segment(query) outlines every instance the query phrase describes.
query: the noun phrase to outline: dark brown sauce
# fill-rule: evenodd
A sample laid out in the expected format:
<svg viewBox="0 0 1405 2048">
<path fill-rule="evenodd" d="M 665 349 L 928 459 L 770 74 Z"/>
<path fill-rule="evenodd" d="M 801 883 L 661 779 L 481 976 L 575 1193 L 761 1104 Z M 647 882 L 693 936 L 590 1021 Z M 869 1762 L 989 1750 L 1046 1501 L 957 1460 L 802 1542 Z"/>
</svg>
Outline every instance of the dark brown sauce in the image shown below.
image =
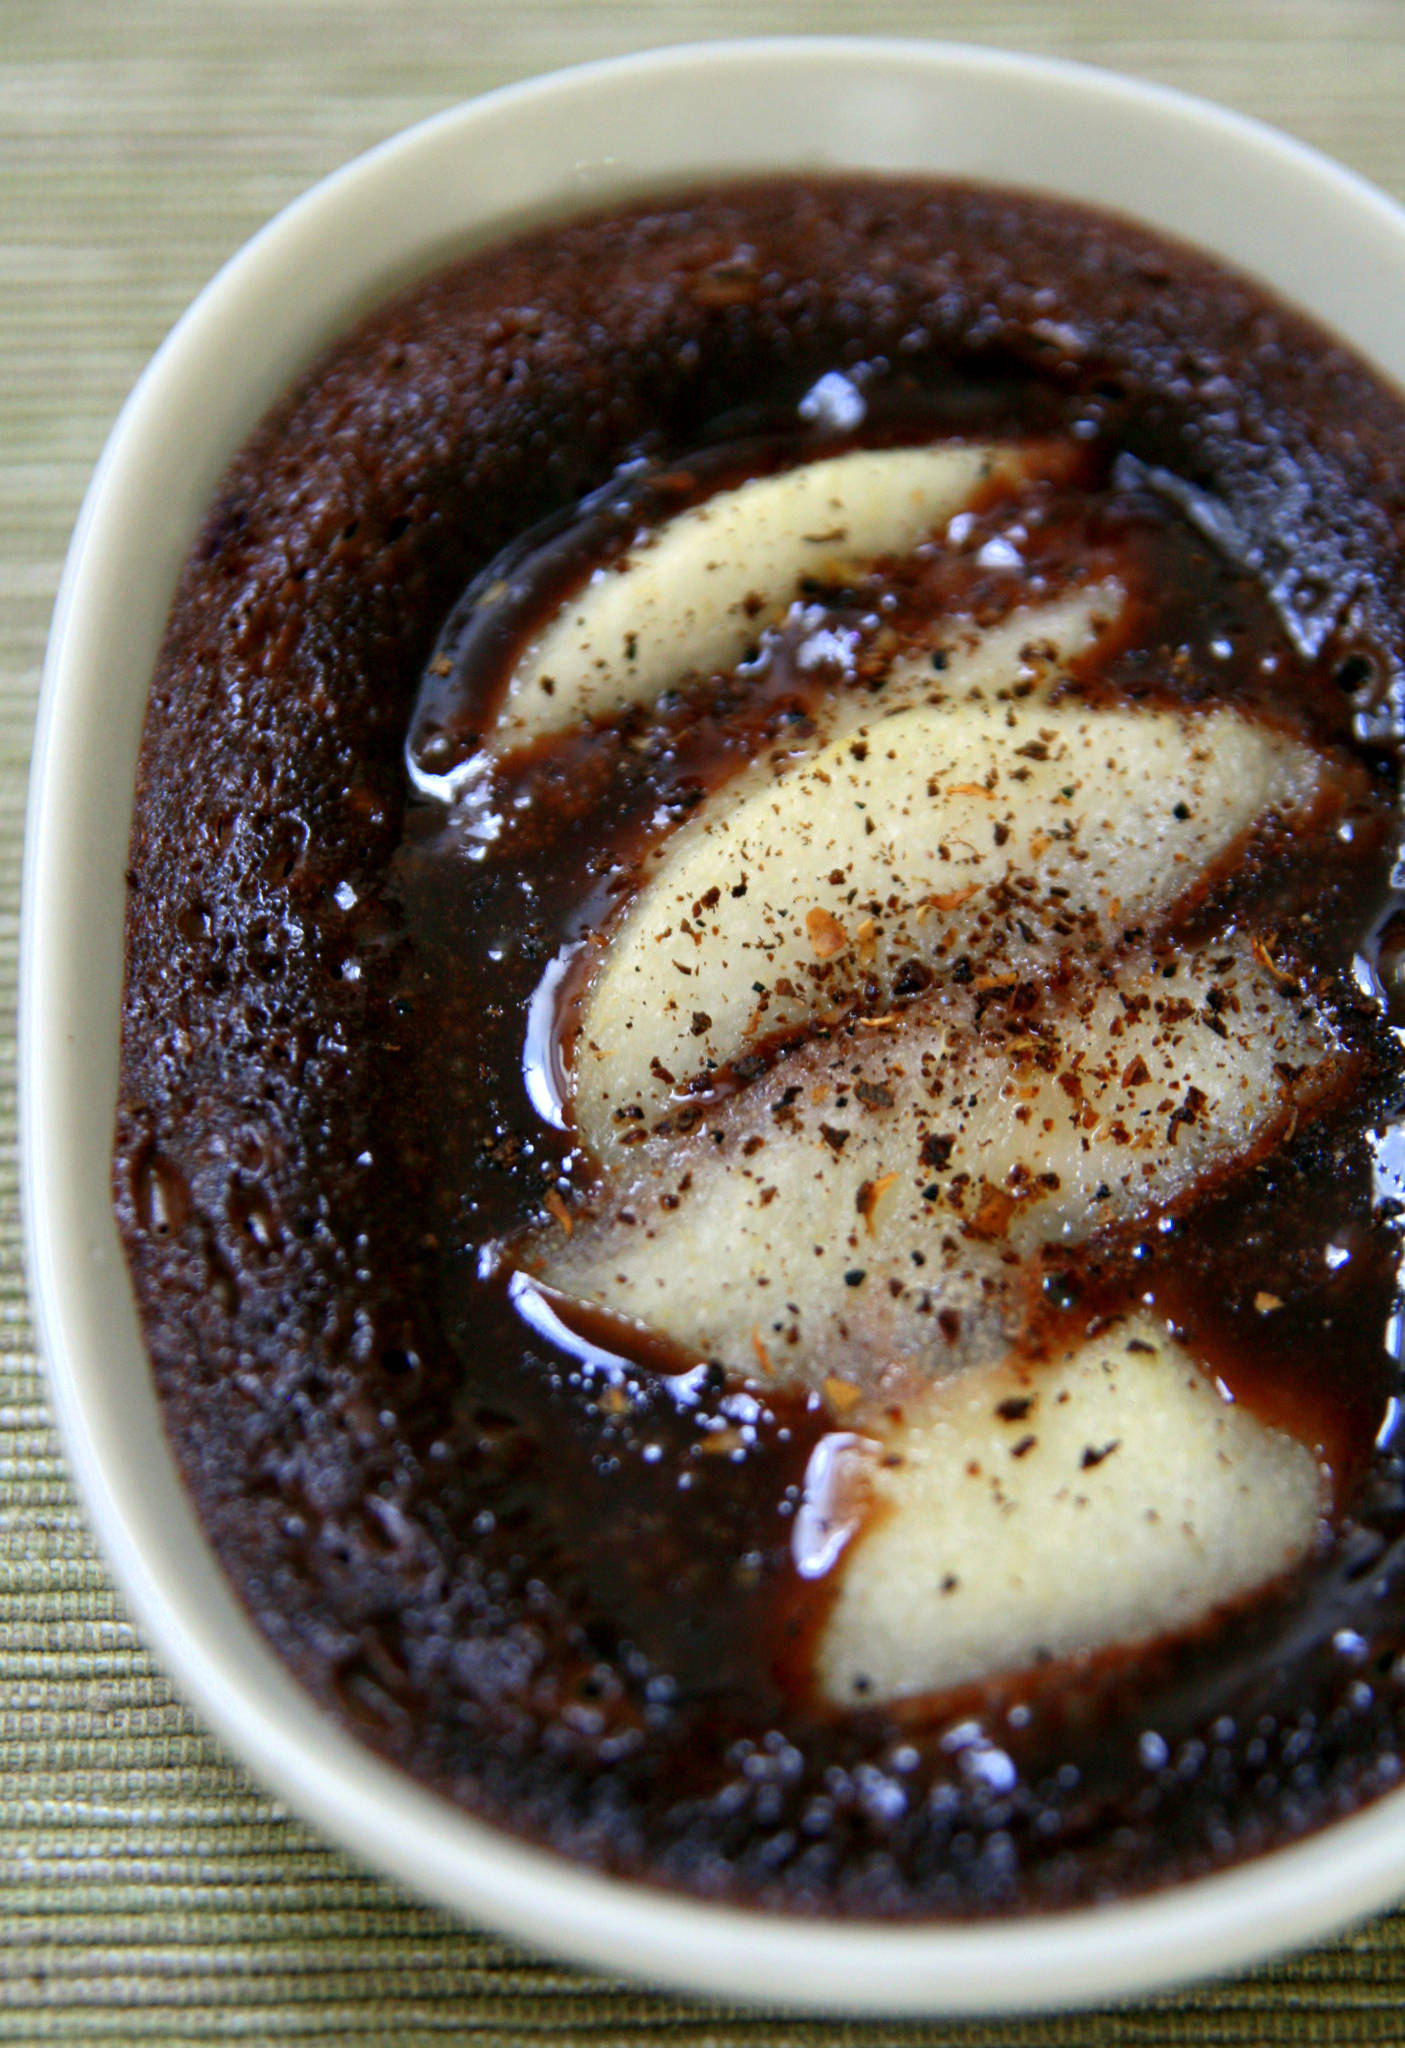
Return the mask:
<svg viewBox="0 0 1405 2048">
<path fill-rule="evenodd" d="M 1181 1215 L 1147 1215 L 1135 1231 L 1050 1265 L 1044 1311 L 1026 1342 L 1083 1334 L 1139 1299 L 1168 1324 L 1240 1402 L 1319 1449 L 1341 1510 L 1356 1506 L 1396 1377 L 1384 1340 L 1397 1292 L 1397 1235 L 1380 1227 L 1362 1124 L 1386 1126 L 1399 1096 L 1393 1051 L 1350 969 L 1389 900 L 1395 836 L 1388 789 L 1359 791 L 1347 843 L 1336 811 L 1310 847 L 1261 842 L 1195 913 L 1201 935 L 1247 913 L 1264 932 L 1287 931 L 1284 970 L 1327 992 L 1370 1077 L 1292 1140 Z M 654 719 L 641 713 L 541 746 L 484 798 L 505 828 L 484 858 L 470 858 L 440 810 L 412 814 L 396 877 L 415 959 L 439 987 L 484 973 L 465 953 L 465 932 L 479 933 L 489 955 L 511 943 L 516 914 L 484 907 L 495 872 L 534 903 L 539 937 L 526 973 L 502 1003 L 503 1035 L 491 1057 L 499 1089 L 510 1090 L 521 1059 L 523 1017 L 538 965 L 611 916 L 603 898 L 627 899 L 649 848 L 759 746 L 775 744 L 835 679 L 799 671 L 783 634 L 750 689 L 703 680 Z M 875 573 L 868 588 L 808 591 L 840 621 L 906 622 L 931 610 L 991 621 L 1015 603 L 1118 568 L 1137 596 L 1120 651 L 1081 686 L 1110 700 L 1202 703 L 1208 694 L 1296 725 L 1328 746 L 1350 741 L 1350 714 L 1334 670 L 1298 657 L 1259 591 L 1153 492 L 1118 491 L 1090 449 L 1081 488 L 990 506 L 975 541 L 1019 512 L 1031 537 L 1018 580 L 970 567 L 977 552 Z M 630 1410 L 597 1520 L 572 1492 L 572 1542 L 584 1555 L 613 1557 L 611 1534 L 688 1565 L 686 1610 L 669 1615 L 666 1573 L 648 1573 L 652 1610 L 641 1618 L 613 1561 L 609 1607 L 630 1638 L 714 1716 L 741 1746 L 774 1721 L 821 1779 L 852 1754 L 856 1728 L 810 1700 L 808 1655 L 832 1595 L 832 1581 L 800 1582 L 772 1516 L 803 1489 L 806 1460 L 833 1420 L 765 1395 L 757 1436 L 719 1489 L 706 1469 L 707 1509 L 678 1496 L 662 1511 L 682 1447 L 673 1417 L 654 1468 L 639 1465 L 641 1434 Z M 1026 1728 L 1056 1726 L 1064 1776 L 1076 1755 L 1080 1803 L 1092 1782 L 1119 1782 L 1104 1753 L 1131 1731 L 1190 1742 L 1212 1706 L 1268 1679 L 1282 1651 L 1271 1631 L 1263 1663 L 1239 1650 L 1227 1675 L 1223 1627 L 1145 1659 L 1114 1653 L 1009 1687 L 1000 1739 L 969 1754 L 957 1809 L 1005 1810 L 985 1794 L 1044 1753 Z M 493 1096 L 494 1132 L 459 1124 L 442 1173 L 444 1190 L 469 1197 L 489 1234 L 539 1219 L 545 1158 L 563 1197 L 589 1188 L 593 1167 L 519 1101 L 513 1119 L 524 1146 L 506 1180 L 477 1166 L 501 1144 L 502 1095 Z M 919 1760 L 874 1795 L 894 1803 L 954 1790 L 945 1740 L 974 1715 L 988 1728 L 991 1688 L 969 1688 L 960 1697 L 890 1709 L 867 1728 L 903 1728 Z M 576 1332 L 616 1360 L 605 1381 L 637 1390 L 699 1366 L 601 1314 L 589 1330 L 575 1313 Z M 498 660 L 459 670 L 453 709 L 462 729 L 480 730 L 506 670 Z M 1341 1576 L 1320 1566 L 1316 1607 L 1299 1588 L 1298 1632 L 1341 1620 Z M 483 1343 L 483 1283 L 453 1290 L 452 1328 Z M 1065 1822 L 1056 1788 L 1043 1787 L 1037 1825 L 1058 1840 Z M 698 1764 L 690 1725 L 686 1755 L 667 1743 L 671 1781 Z M 446 1034 L 430 1027 L 424 1055 L 432 1067 Z M 718 1074 L 704 1104 L 738 1083 Z M 1365 1524 L 1357 1542 L 1395 1539 Z M 1253 1306 L 1266 1293 L 1280 1304 L 1269 1316 Z M 1328 1242 L 1351 1255 L 1330 1267 Z M 658 1395 L 644 1409 L 656 1430 Z"/>
<path fill-rule="evenodd" d="M 580 229 L 578 242 L 407 300 L 319 371 L 228 483 L 188 582 L 153 704 L 134 857 L 117 1198 L 172 1433 L 207 1523 L 259 1622 L 314 1691 L 376 1747 L 475 1810 L 604 1868 L 711 1895 L 809 1911 L 975 1914 L 1104 1898 L 1221 1865 L 1321 1824 L 1395 1782 L 1405 1741 L 1405 1464 L 1397 1450 L 1401 1064 L 1388 981 L 1398 915 L 1392 549 L 1381 536 L 1398 501 L 1381 479 L 1349 532 L 1346 483 L 1290 561 L 1291 518 L 1265 501 L 1242 421 L 1216 441 L 1204 422 L 1232 407 L 1326 408 L 1299 466 L 1328 465 L 1348 414 L 1382 474 L 1405 437 L 1398 406 L 1260 296 L 1145 238 L 1036 201 L 822 185 L 714 199 L 672 232 L 675 253 L 736 239 L 761 250 L 754 301 L 699 300 L 718 360 L 683 400 L 655 364 L 576 464 L 545 342 L 538 402 L 550 473 L 538 493 L 507 445 L 473 545 L 424 539 L 457 503 L 367 436 L 375 493 L 325 544 L 371 566 L 338 591 L 345 652 L 324 652 L 318 596 L 298 596 L 299 529 L 260 531 L 275 451 L 310 449 L 345 380 L 384 396 L 417 348 L 454 358 L 453 321 L 505 321 L 504 357 L 580 314 L 600 262 L 646 271 L 663 230 Z M 856 236 L 908 263 L 934 209 L 991 339 L 941 337 L 932 286 L 912 287 L 865 387 L 865 441 L 1065 432 L 1082 449 L 1077 477 L 983 507 L 970 546 L 807 595 L 858 636 L 857 688 L 882 693 L 875 627 L 951 610 L 983 620 L 1116 566 L 1133 596 L 1118 646 L 1077 688 L 1111 702 L 1232 702 L 1352 758 L 1355 794 L 1310 836 L 1264 833 L 1182 920 L 1198 938 L 1243 919 L 1337 1021 L 1353 1079 L 1287 1139 L 1185 1208 L 1048 1259 L 1024 1341 L 1031 1355 L 1144 1299 L 1241 1402 L 1320 1449 L 1334 1485 L 1333 1528 L 1293 1579 L 1173 1640 L 894 1707 L 841 1713 L 813 1697 L 808 1660 L 834 1581 L 796 1572 L 792 1534 L 817 1445 L 839 1425 L 801 1397 L 763 1393 L 600 1314 L 562 1310 L 513 1267 L 512 1241 L 593 1184 L 545 1069 L 570 1057 L 569 950 L 630 897 L 650 850 L 751 754 L 804 727 L 834 675 L 799 667 L 784 632 L 737 681 L 702 677 L 651 711 L 536 746 L 452 812 L 405 781 L 401 746 L 434 775 L 472 756 L 514 650 L 561 594 L 650 517 L 723 482 L 841 445 L 795 417 L 798 396 L 846 351 Z M 1039 338 L 1008 277 L 979 285 L 989 246 L 1031 248 L 1028 262 L 1105 338 L 1076 362 Z M 1203 393 L 1172 402 L 1165 365 L 1136 323 L 1202 291 Z M 219 765 L 173 869 L 161 841 L 188 748 Z M 255 676 L 229 758 L 200 729 L 201 691 Z M 512 599 L 481 632 L 459 593 L 501 573 L 494 552 L 528 528 L 543 544 L 505 559 Z M 977 543 L 1020 516 L 1019 573 L 980 566 Z M 305 640 L 283 644 L 260 606 L 275 583 Z M 312 765 L 282 789 L 285 723 Z M 245 814 L 265 819 L 256 866 L 240 852 Z M 1263 322 L 1293 374 L 1260 366 Z M 791 218 L 797 203 L 828 221 L 817 242 Z M 234 622 L 206 639 L 209 590 Z M 173 928 L 194 980 L 167 975 Z M 645 349 L 620 310 L 621 350 Z"/>
</svg>

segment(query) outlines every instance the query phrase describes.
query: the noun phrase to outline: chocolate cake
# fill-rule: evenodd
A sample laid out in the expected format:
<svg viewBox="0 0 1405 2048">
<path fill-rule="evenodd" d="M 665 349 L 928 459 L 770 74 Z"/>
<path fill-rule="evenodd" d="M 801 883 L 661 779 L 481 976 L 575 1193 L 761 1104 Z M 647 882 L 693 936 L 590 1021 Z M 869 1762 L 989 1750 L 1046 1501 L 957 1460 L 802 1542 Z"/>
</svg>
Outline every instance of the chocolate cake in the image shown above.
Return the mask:
<svg viewBox="0 0 1405 2048">
<path fill-rule="evenodd" d="M 606 1871 L 774 1909 L 883 1916 L 1043 1910 L 1149 1889 L 1273 1848 L 1393 1786 L 1405 1740 L 1405 1465 L 1398 1442 L 1405 914 L 1398 869 L 1405 444 L 1402 402 L 1344 349 L 1248 281 L 1135 227 L 1041 198 L 963 186 L 819 179 L 731 187 L 552 229 L 434 275 L 369 317 L 307 372 L 230 465 L 181 576 L 145 719 L 130 862 L 115 1202 L 171 1443 L 213 1546 L 259 1628 L 320 1704 L 374 1749 L 474 1813 Z"/>
</svg>

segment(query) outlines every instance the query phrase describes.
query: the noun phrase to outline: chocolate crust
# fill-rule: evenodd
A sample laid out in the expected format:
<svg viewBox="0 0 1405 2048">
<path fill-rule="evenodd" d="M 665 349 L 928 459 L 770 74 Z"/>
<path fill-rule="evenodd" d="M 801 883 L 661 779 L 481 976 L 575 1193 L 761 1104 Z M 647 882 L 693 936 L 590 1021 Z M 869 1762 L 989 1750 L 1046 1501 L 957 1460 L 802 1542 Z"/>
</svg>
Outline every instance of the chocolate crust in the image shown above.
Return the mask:
<svg viewBox="0 0 1405 2048">
<path fill-rule="evenodd" d="M 477 1812 L 612 1871 L 799 1910 L 971 1913 L 1083 1901 L 1214 1866 L 1352 1806 L 1393 1777 L 1394 1709 L 1349 1705 L 1347 1675 L 1320 1660 L 1299 1672 L 1297 1712 L 1338 1721 L 1307 1787 L 1263 1790 L 1246 1721 L 1226 1773 L 1130 1824 L 1137 1722 L 1107 1739 L 1107 1767 L 1072 1792 L 1030 1763 L 1005 1803 L 963 1784 L 946 1806 L 868 1797 L 865 1770 L 894 1783 L 895 1720 L 795 1716 L 773 1641 L 785 1532 L 747 1543 L 749 1477 L 718 1472 L 680 1537 L 669 1487 L 641 1476 L 625 1498 L 610 1493 L 598 1412 L 498 1351 L 506 1322 L 464 1320 L 445 1267 L 466 1239 L 446 1206 L 443 1129 L 460 1117 L 478 1129 L 502 1077 L 483 1047 L 511 1035 L 510 994 L 478 981 L 435 996 L 398 864 L 411 831 L 402 749 L 413 696 L 443 620 L 466 584 L 512 537 L 573 503 L 637 454 L 666 458 L 784 415 L 822 371 L 885 359 L 950 394 L 979 387 L 983 422 L 1090 423 L 1089 430 L 1214 495 L 1233 517 L 1256 577 L 1296 619 L 1315 661 L 1372 649 L 1378 709 L 1401 657 L 1405 431 L 1398 402 L 1349 355 L 1243 280 L 1141 231 L 1034 198 L 953 187 L 817 182 L 730 189 L 540 235 L 433 277 L 371 316 L 309 371 L 231 464 L 182 573 L 151 691 L 131 841 L 114 1192 L 119 1221 L 170 1438 L 203 1523 L 254 1620 L 318 1700 L 384 1754 Z M 1281 1611 L 1245 1625 L 1240 1663 L 1196 1713 L 1262 1684 L 1252 1653 L 1284 1625 Z M 804 1470 L 801 1419 L 782 1416 L 762 1452 L 775 1491 Z M 661 1589 L 705 1618 L 688 1646 L 646 1634 Z M 739 1549 L 756 1559 L 752 1589 L 733 1585 Z M 684 1427 L 660 1409 L 649 1417 L 666 1444 Z M 528 930 L 523 972 L 550 948 Z"/>
</svg>

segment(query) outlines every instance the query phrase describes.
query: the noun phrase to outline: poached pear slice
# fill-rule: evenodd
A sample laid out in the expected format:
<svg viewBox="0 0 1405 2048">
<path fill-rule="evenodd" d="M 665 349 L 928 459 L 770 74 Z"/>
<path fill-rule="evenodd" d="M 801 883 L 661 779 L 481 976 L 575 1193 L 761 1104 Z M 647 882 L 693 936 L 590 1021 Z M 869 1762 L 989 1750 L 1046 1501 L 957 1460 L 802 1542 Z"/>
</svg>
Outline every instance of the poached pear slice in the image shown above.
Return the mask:
<svg viewBox="0 0 1405 2048">
<path fill-rule="evenodd" d="M 884 556 L 905 555 L 986 491 L 1066 470 L 1070 452 L 1056 443 L 1022 445 L 978 444 L 852 451 L 724 490 L 668 521 L 617 563 L 598 569 L 523 652 L 512 671 L 487 749 L 499 757 L 585 720 L 607 719 L 629 705 L 648 704 L 686 678 L 730 671 L 765 627 L 782 619 L 806 579 L 843 577 Z"/>
<path fill-rule="evenodd" d="M 736 1372 L 819 1390 L 858 1415 L 907 1386 L 1001 1356 L 1020 1324 L 1027 1263 L 1042 1245 L 1068 1244 L 1186 1197 L 1209 1176 L 1257 1153 L 1343 1073 L 1343 1057 L 1318 1010 L 1258 957 L 1250 938 L 1237 934 L 1169 958 L 1145 951 L 1100 969 L 1085 964 L 1050 987 L 1040 973 L 993 988 L 948 985 L 874 1026 L 859 1018 L 812 1037 L 741 1088 L 707 1103 L 681 1094 L 655 1132 L 627 1120 L 611 1148 L 612 1169 L 592 1212 L 538 1234 L 527 1261 L 550 1286 L 644 1323 Z"/>
<path fill-rule="evenodd" d="M 803 1571 L 829 1563 L 821 1546 L 807 1556 L 805 1541 L 854 1528 L 816 1659 L 818 1688 L 836 1705 L 855 1706 L 930 1693 L 1117 1645 L 1129 1647 L 1186 1627 L 1279 1577 L 1310 1550 L 1327 1504 L 1324 1477 L 1311 1450 L 1228 1400 L 1220 1387 L 1149 1318 L 1133 1318 L 1038 1368 L 1002 1363 L 929 1389 L 881 1442 L 845 1437 L 841 1454 L 811 1458 L 819 1495 L 797 1516 L 797 1563 Z"/>
<path fill-rule="evenodd" d="M 1324 789 L 1324 759 L 1295 737 L 1226 709 L 1202 712 L 1052 703 L 1031 695 L 911 704 L 844 734 L 780 776 L 722 788 L 667 845 L 607 948 L 583 1003 L 575 1057 L 573 1116 L 583 1139 L 608 1164 L 640 1125 L 650 1129 L 687 1082 L 741 1056 L 769 1034 L 839 1014 L 861 997 L 869 1008 L 933 983 L 997 987 L 1049 969 L 1065 955 L 1096 959 L 1129 927 L 1151 925 L 1192 894 L 1270 812 L 1285 819 L 1306 814 Z"/>
</svg>

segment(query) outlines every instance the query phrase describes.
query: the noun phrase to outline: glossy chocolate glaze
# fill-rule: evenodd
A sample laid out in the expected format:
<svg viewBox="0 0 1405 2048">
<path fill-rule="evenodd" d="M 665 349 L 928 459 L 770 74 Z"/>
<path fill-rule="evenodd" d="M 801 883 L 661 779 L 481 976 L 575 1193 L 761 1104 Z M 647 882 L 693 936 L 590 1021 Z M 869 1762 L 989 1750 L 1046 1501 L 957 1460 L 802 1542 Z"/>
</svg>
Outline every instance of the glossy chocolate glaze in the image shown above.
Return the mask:
<svg viewBox="0 0 1405 2048">
<path fill-rule="evenodd" d="M 1400 944 L 1394 887 L 1405 413 L 1346 353 L 1240 280 L 1136 230 L 1044 201 L 959 188 L 819 183 L 735 190 L 558 231 L 436 277 L 374 316 L 314 368 L 235 459 L 184 573 L 150 699 L 132 844 L 115 1197 L 172 1443 L 214 1544 L 255 1619 L 313 1694 L 374 1747 L 477 1812 L 598 1866 L 712 1895 L 810 1911 L 970 1914 L 1061 1905 L 1158 1885 L 1288 1840 L 1395 1783 L 1405 1731 L 1405 1465 L 1395 1451 L 1399 1060 L 1385 984 Z M 1120 643 L 1078 686 L 1116 701 L 1229 698 L 1350 758 L 1349 797 L 1313 836 L 1264 833 L 1192 914 L 1199 931 L 1249 919 L 1283 972 L 1320 994 L 1353 1054 L 1351 1087 L 1192 1209 L 1049 1260 L 1028 1350 L 1145 1297 L 1239 1398 L 1320 1448 L 1334 1482 L 1333 1528 L 1293 1580 L 1173 1641 L 897 1707 L 839 1714 L 812 1696 L 807 1658 L 831 1588 L 794 1570 L 791 1532 L 824 1415 L 583 1314 L 556 1328 L 493 1247 L 590 1194 L 591 1164 L 533 1105 L 522 1066 L 527 1005 L 560 949 L 626 896 L 643 849 L 832 679 L 793 666 L 783 635 L 748 690 L 706 679 L 661 706 L 511 762 L 485 794 L 495 837 L 414 793 L 404 747 L 440 772 L 473 750 L 517 636 L 639 520 L 722 481 L 842 444 L 796 408 L 820 375 L 839 368 L 864 391 L 863 441 L 1060 432 L 1084 451 L 1076 481 L 983 509 L 978 535 L 1024 521 L 1022 582 L 962 554 L 813 597 L 850 622 L 949 605 L 981 617 L 1114 564 L 1133 593 Z M 485 642 L 454 608 L 498 552 L 546 521 L 509 634 Z"/>
</svg>

